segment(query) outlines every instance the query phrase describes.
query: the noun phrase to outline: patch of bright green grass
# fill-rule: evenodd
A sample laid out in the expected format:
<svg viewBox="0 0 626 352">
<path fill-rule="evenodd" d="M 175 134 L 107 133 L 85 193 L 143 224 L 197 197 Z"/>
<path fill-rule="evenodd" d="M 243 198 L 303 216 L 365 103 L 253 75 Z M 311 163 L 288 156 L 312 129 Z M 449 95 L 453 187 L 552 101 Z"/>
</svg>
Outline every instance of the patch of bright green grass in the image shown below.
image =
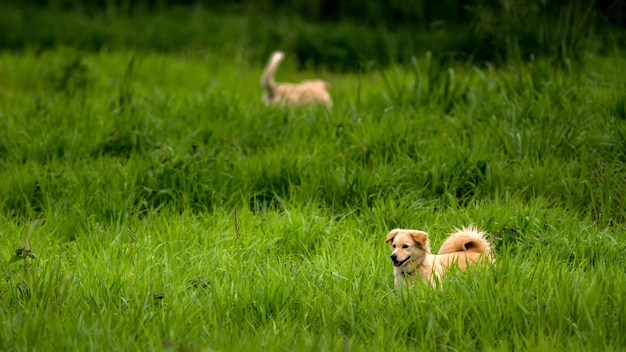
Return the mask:
<svg viewBox="0 0 626 352">
<path fill-rule="evenodd" d="M 596 58 L 575 73 L 540 61 L 497 69 L 445 64 L 423 54 L 411 66 L 369 70 L 359 75 L 324 75 L 331 82 L 335 108 L 271 109 L 261 105 L 259 79 L 263 64 L 243 65 L 228 55 L 163 55 L 127 52 L 87 53 L 66 49 L 41 53 L 2 53 L 0 59 L 0 234 L 5 245 L 0 253 L 0 350 L 64 349 L 81 350 L 240 350 L 379 350 L 450 349 L 465 350 L 615 350 L 624 347 L 625 306 L 622 287 L 626 284 L 624 222 L 625 137 L 621 58 Z M 454 227 L 473 223 L 489 232 L 498 264 L 468 273 L 453 273 L 437 291 L 421 284 L 395 293 L 385 233 L 394 226 L 428 230 L 435 250 Z M 287 64 L 279 71 L 278 80 L 295 81 L 312 76 Z M 29 227 L 37 218 L 43 221 L 29 233 Z M 23 254 L 26 246 L 36 258 Z"/>
</svg>

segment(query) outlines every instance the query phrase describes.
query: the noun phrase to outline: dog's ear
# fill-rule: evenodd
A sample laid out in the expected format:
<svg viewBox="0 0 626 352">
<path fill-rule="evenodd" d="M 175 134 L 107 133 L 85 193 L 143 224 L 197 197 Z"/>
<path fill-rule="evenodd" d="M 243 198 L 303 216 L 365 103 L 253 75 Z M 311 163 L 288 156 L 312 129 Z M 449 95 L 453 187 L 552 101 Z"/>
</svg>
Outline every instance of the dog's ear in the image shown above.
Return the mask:
<svg viewBox="0 0 626 352">
<path fill-rule="evenodd" d="M 392 241 L 394 237 L 398 234 L 399 230 L 397 229 L 393 229 L 395 230 L 391 230 L 387 235 L 385 241 L 385 243 Z"/>
<path fill-rule="evenodd" d="M 428 239 L 428 235 L 426 232 L 415 230 L 411 230 L 410 233 L 414 241 L 422 245 L 422 246 L 426 246 Z"/>
</svg>

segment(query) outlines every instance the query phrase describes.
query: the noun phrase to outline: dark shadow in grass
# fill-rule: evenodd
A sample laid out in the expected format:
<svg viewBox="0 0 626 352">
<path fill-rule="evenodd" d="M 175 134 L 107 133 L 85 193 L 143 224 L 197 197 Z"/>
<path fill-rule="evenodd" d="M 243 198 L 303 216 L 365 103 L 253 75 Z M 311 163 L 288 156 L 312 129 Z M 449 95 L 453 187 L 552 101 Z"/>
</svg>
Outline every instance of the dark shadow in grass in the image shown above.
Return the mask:
<svg viewBox="0 0 626 352">
<path fill-rule="evenodd" d="M 1 142 L 0 140 L 0 164 L 7 158 L 8 154 L 8 150 L 6 146 L 4 138 L 3 137 Z"/>
<path fill-rule="evenodd" d="M 230 164 L 226 161 L 216 159 L 215 155 L 211 152 L 205 155 L 202 146 L 192 144 L 188 152 L 183 154 L 162 156 L 157 160 L 155 159 L 138 173 L 135 181 L 136 191 L 134 198 L 135 205 L 143 212 L 149 210 L 157 210 L 166 207 L 180 211 L 188 210 L 208 212 L 216 205 L 224 206 L 227 201 L 227 195 L 234 193 L 233 188 L 238 189 L 238 184 L 233 185 L 233 176 L 226 176 L 231 174 Z"/>
<path fill-rule="evenodd" d="M 484 182 L 488 175 L 488 163 L 484 160 L 479 160 L 474 162 L 467 160 L 457 160 L 451 167 L 441 166 L 439 170 L 433 170 L 428 173 L 426 179 L 426 187 L 435 198 L 441 197 L 446 194 L 451 193 L 458 199 L 461 205 L 465 205 L 474 197 L 478 195 L 480 187 Z"/>
<path fill-rule="evenodd" d="M 83 54 L 71 50 L 61 51 L 61 57 L 60 62 L 50 68 L 50 71 L 46 78 L 49 84 L 54 91 L 63 93 L 69 96 L 74 96 L 80 92 L 84 92 L 93 84 L 93 78 Z"/>
<path fill-rule="evenodd" d="M 12 217 L 28 217 L 34 214 L 40 214 L 44 212 L 45 204 L 45 195 L 42 189 L 40 181 L 36 179 L 32 180 L 32 179 L 12 189 L 4 195 L 2 206 Z"/>
<path fill-rule="evenodd" d="M 138 133 L 130 131 L 116 132 L 118 131 L 111 131 L 108 136 L 107 139 L 95 147 L 92 153 L 94 157 L 105 155 L 111 156 L 128 158 L 134 153 L 140 153 L 145 149 L 147 145 L 151 145 L 155 146 L 154 144 L 149 142 L 148 139 Z"/>
<path fill-rule="evenodd" d="M 288 199 L 293 188 L 299 187 L 301 183 L 301 178 L 300 171 L 296 162 L 283 161 L 279 168 L 264 167 L 257 173 L 249 175 L 251 179 L 251 195 L 249 198 L 249 205 L 251 209 L 258 210 L 266 208 L 277 209 L 284 203 L 283 199 Z"/>
</svg>

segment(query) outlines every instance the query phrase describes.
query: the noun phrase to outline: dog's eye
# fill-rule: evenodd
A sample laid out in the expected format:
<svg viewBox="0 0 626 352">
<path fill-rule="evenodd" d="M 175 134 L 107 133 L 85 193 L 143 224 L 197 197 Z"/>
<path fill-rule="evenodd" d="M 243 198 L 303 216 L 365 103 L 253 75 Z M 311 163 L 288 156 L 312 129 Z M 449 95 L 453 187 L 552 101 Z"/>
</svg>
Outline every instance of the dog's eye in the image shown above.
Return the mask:
<svg viewBox="0 0 626 352">
<path fill-rule="evenodd" d="M 405 244 L 401 247 L 404 249 L 408 248 L 410 247 L 406 244 Z"/>
<path fill-rule="evenodd" d="M 395 250 L 396 246 L 395 244 L 394 244 L 392 244 L 392 248 L 394 248 Z"/>
</svg>

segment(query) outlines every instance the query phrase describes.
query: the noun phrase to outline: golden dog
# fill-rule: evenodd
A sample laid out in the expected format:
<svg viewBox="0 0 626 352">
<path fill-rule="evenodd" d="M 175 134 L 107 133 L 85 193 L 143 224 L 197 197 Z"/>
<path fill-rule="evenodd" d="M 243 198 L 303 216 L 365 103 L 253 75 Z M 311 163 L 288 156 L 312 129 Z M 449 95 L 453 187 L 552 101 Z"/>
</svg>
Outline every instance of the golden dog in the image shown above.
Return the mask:
<svg viewBox="0 0 626 352">
<path fill-rule="evenodd" d="M 390 242 L 393 250 L 391 256 L 394 266 L 394 280 L 396 287 L 401 286 L 409 280 L 416 280 L 420 277 L 429 281 L 434 288 L 451 266 L 456 266 L 461 270 L 465 270 L 470 266 L 483 261 L 492 261 L 491 246 L 484 238 L 484 232 L 477 229 L 473 226 L 455 230 L 443 243 L 438 254 L 431 254 L 428 234 L 424 231 L 405 229 L 394 229 L 387 234 L 386 242 Z"/>
<path fill-rule="evenodd" d="M 285 55 L 280 51 L 273 52 L 261 78 L 261 83 L 264 89 L 263 102 L 267 105 L 273 104 L 299 106 L 314 104 L 320 104 L 330 108 L 333 105 L 331 97 L 328 91 L 329 85 L 326 81 L 318 79 L 309 80 L 305 80 L 299 83 L 276 83 L 274 77 L 276 72 Z"/>
</svg>

